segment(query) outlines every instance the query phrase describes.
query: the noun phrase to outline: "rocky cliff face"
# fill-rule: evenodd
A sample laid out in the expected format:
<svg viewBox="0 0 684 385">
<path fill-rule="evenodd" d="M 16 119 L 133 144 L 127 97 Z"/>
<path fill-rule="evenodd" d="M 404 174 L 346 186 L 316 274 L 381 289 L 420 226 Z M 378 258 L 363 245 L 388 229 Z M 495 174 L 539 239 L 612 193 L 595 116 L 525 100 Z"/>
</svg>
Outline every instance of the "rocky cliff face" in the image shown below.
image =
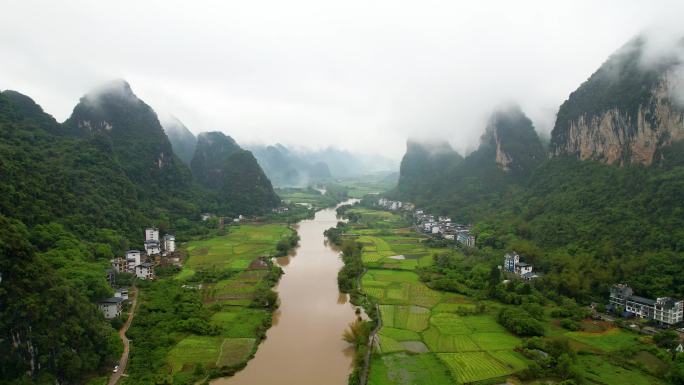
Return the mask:
<svg viewBox="0 0 684 385">
<path fill-rule="evenodd" d="M 618 107 L 611 108 L 597 115 L 591 114 L 584 114 L 569 123 L 565 140 L 555 143 L 553 150 L 553 155 L 576 154 L 581 160 L 590 159 L 602 161 L 609 164 L 620 162 L 640 163 L 648 165 L 653 162 L 656 151 L 660 148 L 678 140 L 684 139 L 684 114 L 680 108 L 672 104 L 670 96 L 670 81 L 663 79 L 651 92 L 650 98 L 643 104 L 639 105 L 635 118 L 627 111 Z"/>
<path fill-rule="evenodd" d="M 554 156 L 573 155 L 583 160 L 589 159 L 611 164 L 636 163 L 648 165 L 653 162 L 658 150 L 684 138 L 684 108 L 675 101 L 672 93 L 679 84 L 672 70 L 678 63 L 675 58 L 663 58 L 655 63 L 645 65 L 642 61 L 644 42 L 641 38 L 629 43 L 615 54 L 594 74 L 572 94 L 559 110 L 557 122 L 552 133 L 551 152 Z"/>
<path fill-rule="evenodd" d="M 522 173 L 527 174 L 540 164 L 545 158 L 545 154 L 539 138 L 530 119 L 526 116 L 518 106 L 512 106 L 498 110 L 493 113 L 482 137 L 479 152 L 486 153 L 493 152 L 485 157 L 492 157 L 500 170 L 510 173 Z M 479 160 L 486 161 L 486 159 Z"/>
<path fill-rule="evenodd" d="M 111 145 L 113 155 L 128 177 L 135 182 L 162 189 L 167 189 L 171 186 L 188 186 L 190 182 L 190 172 L 173 153 L 171 144 L 162 127 L 154 110 L 135 95 L 127 81 L 117 80 L 106 84 L 82 97 L 69 118 L 64 124 L 65 130 L 75 136 L 85 138 L 96 138 Z"/>
</svg>

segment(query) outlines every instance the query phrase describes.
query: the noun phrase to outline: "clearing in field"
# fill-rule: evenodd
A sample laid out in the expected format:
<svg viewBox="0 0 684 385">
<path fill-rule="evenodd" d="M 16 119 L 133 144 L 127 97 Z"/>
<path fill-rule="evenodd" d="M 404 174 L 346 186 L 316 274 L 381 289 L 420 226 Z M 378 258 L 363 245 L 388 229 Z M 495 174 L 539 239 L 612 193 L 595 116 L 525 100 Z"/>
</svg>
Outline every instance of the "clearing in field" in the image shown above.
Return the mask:
<svg viewBox="0 0 684 385">
<path fill-rule="evenodd" d="M 571 332 L 565 333 L 566 336 L 574 340 L 605 352 L 608 352 L 622 349 L 633 345 L 639 341 L 639 337 L 628 332 L 623 331 L 618 328 L 614 328 L 606 331 L 598 333 L 580 332 Z"/>
</svg>

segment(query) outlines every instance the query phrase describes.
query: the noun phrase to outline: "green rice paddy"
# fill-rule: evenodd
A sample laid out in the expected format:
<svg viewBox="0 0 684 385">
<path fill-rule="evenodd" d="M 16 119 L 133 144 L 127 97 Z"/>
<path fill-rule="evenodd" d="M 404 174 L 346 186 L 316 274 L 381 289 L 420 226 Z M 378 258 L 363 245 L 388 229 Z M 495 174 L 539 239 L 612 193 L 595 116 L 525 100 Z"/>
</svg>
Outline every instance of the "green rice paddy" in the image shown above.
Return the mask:
<svg viewBox="0 0 684 385">
<path fill-rule="evenodd" d="M 409 230 L 397 227 L 402 223 L 395 213 L 354 207 L 353 212 L 364 217 L 352 228 L 357 241 L 363 244 L 362 260 L 368 269 L 361 280 L 362 290 L 380 304 L 380 313 L 383 325 L 378 334 L 372 359 L 369 384 L 375 385 L 396 384 L 463 384 L 477 382 L 493 383 L 506 382 L 506 378 L 526 368 L 530 361 L 515 350 L 524 342 L 496 322 L 495 313 L 500 304 L 490 303 L 485 314 L 464 316 L 457 314 L 461 308 L 475 309 L 474 301 L 466 296 L 432 290 L 420 281 L 414 269 L 431 264 L 433 254 L 448 250 L 427 248 L 422 241 L 424 237 Z M 571 332 L 549 323 L 549 335 L 564 336 L 570 339 L 573 346 L 588 353 L 579 356 L 578 364 L 590 383 L 610 385 L 633 384 L 639 385 L 659 384 L 663 382 L 635 368 L 631 370 L 613 364 L 606 358 L 609 354 L 641 343 L 642 336 L 615 328 L 597 332 Z M 426 349 L 416 354 L 416 346 Z M 641 361 L 644 365 L 659 366 Z"/>
<path fill-rule="evenodd" d="M 249 265 L 257 258 L 275 253 L 277 243 L 291 234 L 292 230 L 285 225 L 275 224 L 264 225 L 242 225 L 238 227 L 230 227 L 228 235 L 190 242 L 186 247 L 189 256 L 184 268 L 175 278 L 179 285 L 196 275 L 198 271 L 238 270 L 227 278 L 211 282 L 192 283 L 193 290 L 199 290 L 202 300 L 212 312 L 210 324 L 219 331 L 219 335 L 209 336 L 190 334 L 182 336 L 166 355 L 166 362 L 173 374 L 191 372 L 198 365 L 207 368 L 238 365 L 250 359 L 258 344 L 257 336 L 266 324 L 270 323 L 271 314 L 267 310 L 248 307 L 252 301 L 257 285 L 267 276 L 267 270 L 248 270 Z"/>
</svg>

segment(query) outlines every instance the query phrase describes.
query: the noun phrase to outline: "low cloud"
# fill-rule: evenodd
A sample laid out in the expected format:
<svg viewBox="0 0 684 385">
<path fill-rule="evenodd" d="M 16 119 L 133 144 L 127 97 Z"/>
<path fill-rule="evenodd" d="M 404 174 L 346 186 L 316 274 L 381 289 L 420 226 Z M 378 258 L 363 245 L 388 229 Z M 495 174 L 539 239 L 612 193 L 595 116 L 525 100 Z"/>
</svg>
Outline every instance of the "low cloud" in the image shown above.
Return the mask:
<svg viewBox="0 0 684 385">
<path fill-rule="evenodd" d="M 79 97 L 96 85 L 113 78 L 126 78 L 138 96 L 159 112 L 176 115 L 194 132 L 221 130 L 241 143 L 281 143 L 321 149 L 331 145 L 346 149 L 401 158 L 407 137 L 446 140 L 462 154 L 475 148 L 491 112 L 500 102 L 516 101 L 543 134 L 550 132 L 557 107 L 618 47 L 652 25 L 660 25 L 663 19 L 684 14 L 682 1 L 659 0 L 651 2 L 610 0 L 598 2 L 585 0 L 564 3 L 543 1 L 487 1 L 474 3 L 427 1 L 353 0 L 335 3 L 310 0 L 229 2 L 134 1 L 124 0 L 115 3 L 69 0 L 61 2 L 26 0 L 5 5 L 0 16 L 1 88 L 25 92 L 60 120 L 67 118 Z"/>
</svg>

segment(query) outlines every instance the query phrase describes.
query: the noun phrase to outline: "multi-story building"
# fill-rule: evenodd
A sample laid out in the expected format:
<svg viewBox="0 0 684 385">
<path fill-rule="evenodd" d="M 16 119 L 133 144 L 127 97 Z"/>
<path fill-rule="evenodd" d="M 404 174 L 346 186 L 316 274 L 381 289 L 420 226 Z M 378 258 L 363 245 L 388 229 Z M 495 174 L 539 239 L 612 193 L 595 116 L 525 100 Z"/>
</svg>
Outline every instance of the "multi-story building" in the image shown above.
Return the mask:
<svg viewBox="0 0 684 385">
<path fill-rule="evenodd" d="M 457 232 L 456 238 L 457 242 L 458 242 L 465 246 L 470 247 L 475 247 L 475 237 L 471 235 L 469 231 L 465 230 L 461 230 Z"/>
<path fill-rule="evenodd" d="M 175 247 L 175 236 L 170 234 L 166 234 L 163 238 L 163 246 L 164 250 L 167 254 L 175 252 L 176 248 Z"/>
<path fill-rule="evenodd" d="M 141 262 L 141 252 L 138 250 L 128 250 L 126 253 L 126 261 L 127 271 L 130 272 L 134 272 L 136 266 L 140 264 Z"/>
<path fill-rule="evenodd" d="M 505 254 L 504 259 L 504 270 L 511 273 L 515 272 L 515 268 L 516 266 L 520 261 L 520 257 L 517 253 L 513 252 L 514 253 L 509 253 Z"/>
<path fill-rule="evenodd" d="M 137 278 L 141 279 L 145 279 L 145 280 L 154 278 L 154 266 L 152 263 L 146 262 L 136 266 L 135 271 Z"/>
<path fill-rule="evenodd" d="M 159 241 L 159 230 L 156 228 L 147 228 L 145 231 L 145 241 Z"/>
<path fill-rule="evenodd" d="M 684 301 L 681 300 L 677 301 L 669 297 L 660 297 L 655 300 L 634 295 L 633 290 L 628 286 L 624 284 L 615 284 L 610 290 L 609 304 L 614 308 L 620 308 L 641 318 L 656 320 L 662 323 L 672 325 L 684 321 Z"/>
</svg>

